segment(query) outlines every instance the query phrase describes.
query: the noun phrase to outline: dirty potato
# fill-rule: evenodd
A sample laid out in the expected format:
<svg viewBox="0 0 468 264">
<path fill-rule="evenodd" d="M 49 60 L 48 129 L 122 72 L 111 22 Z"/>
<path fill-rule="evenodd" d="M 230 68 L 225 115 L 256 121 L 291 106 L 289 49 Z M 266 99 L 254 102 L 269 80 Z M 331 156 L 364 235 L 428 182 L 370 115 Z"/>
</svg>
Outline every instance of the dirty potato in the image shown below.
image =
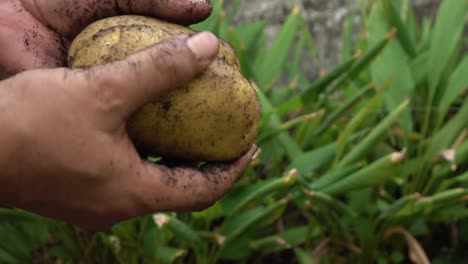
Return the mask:
<svg viewBox="0 0 468 264">
<path fill-rule="evenodd" d="M 241 75 L 239 62 L 233 49 L 224 41 L 220 39 L 220 49 L 217 57 L 204 73 L 185 87 L 175 90 L 165 98 L 144 106 L 132 115 L 127 124 L 127 130 L 132 141 L 140 152 L 180 160 L 203 161 L 227 161 L 237 158 L 246 152 L 254 142 L 257 134 L 260 117 L 260 106 L 254 86 Z M 98 21 L 90 25 L 79 34 L 72 43 L 68 55 L 68 63 L 71 68 L 85 67 L 107 63 L 124 58 L 129 55 L 176 35 L 194 33 L 191 29 L 152 18 L 130 15 L 112 17 Z"/>
</svg>

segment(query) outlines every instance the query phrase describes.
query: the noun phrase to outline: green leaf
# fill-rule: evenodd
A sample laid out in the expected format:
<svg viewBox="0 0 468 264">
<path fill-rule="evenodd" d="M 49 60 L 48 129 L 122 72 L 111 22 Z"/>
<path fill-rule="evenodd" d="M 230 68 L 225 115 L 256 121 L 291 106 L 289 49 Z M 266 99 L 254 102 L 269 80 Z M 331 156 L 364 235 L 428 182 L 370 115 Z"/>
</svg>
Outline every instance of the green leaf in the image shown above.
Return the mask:
<svg viewBox="0 0 468 264">
<path fill-rule="evenodd" d="M 353 31 L 355 15 L 353 13 L 348 16 L 343 25 L 342 42 L 341 57 L 341 61 L 344 62 L 349 60 L 352 58 L 353 46 Z"/>
<path fill-rule="evenodd" d="M 302 174 L 307 174 L 311 171 L 319 169 L 324 166 L 332 160 L 336 150 L 336 145 L 333 143 L 317 149 L 312 150 L 301 155 L 292 160 L 292 161 L 288 167 L 288 169 L 296 169 Z"/>
<path fill-rule="evenodd" d="M 257 22 L 251 23 L 245 25 L 241 25 L 234 28 L 230 27 L 227 32 L 228 40 L 231 45 L 235 48 L 238 57 L 241 64 L 241 69 L 244 76 L 248 79 L 253 79 L 255 70 L 254 69 L 252 61 L 255 61 L 256 57 L 260 57 L 264 54 L 262 52 L 263 48 L 260 41 L 262 39 L 265 26 L 265 24 L 262 20 Z"/>
<path fill-rule="evenodd" d="M 221 248 L 221 258 L 226 260 L 235 261 L 236 264 L 248 258 L 253 254 L 252 250 L 249 246 L 249 243 L 255 239 L 256 239 L 255 234 L 251 232 L 243 235 L 239 237 L 233 242 L 228 244 L 228 245 Z"/>
<path fill-rule="evenodd" d="M 185 242 L 192 247 L 197 248 L 201 245 L 201 240 L 198 234 L 188 225 L 182 221 L 175 217 L 165 214 L 156 214 L 152 217 L 159 228 L 166 228 L 172 232 L 175 236 Z"/>
<path fill-rule="evenodd" d="M 273 105 L 271 103 L 268 98 L 262 90 L 258 90 L 258 97 L 260 102 L 262 106 L 262 111 L 265 113 L 273 112 L 270 116 L 269 125 L 268 129 L 275 129 L 282 125 L 282 121 L 280 117 L 274 111 Z M 282 131 L 277 137 L 278 141 L 286 152 L 289 158 L 292 159 L 297 156 L 302 155 L 303 152 L 297 143 L 291 137 L 288 133 Z"/>
<path fill-rule="evenodd" d="M 222 206 L 220 202 L 217 202 L 212 206 L 200 212 L 193 212 L 192 215 L 194 219 L 202 219 L 206 221 L 207 223 L 211 223 L 214 220 L 223 216 L 224 215 L 224 211 Z"/>
<path fill-rule="evenodd" d="M 285 102 L 278 106 L 278 110 L 277 111 L 280 116 L 283 116 L 291 111 L 299 109 L 303 107 L 310 107 L 313 103 L 319 93 L 323 92 L 331 83 L 345 74 L 358 59 L 360 57 L 359 53 L 352 58 L 345 62 L 315 81 L 310 85 L 305 88 L 297 95 L 291 98 Z"/>
<path fill-rule="evenodd" d="M 370 68 L 373 79 L 378 86 L 382 86 L 391 80 L 391 88 L 383 95 L 388 111 L 392 111 L 405 100 L 412 95 L 415 86 L 410 65 L 409 57 L 398 41 L 394 39 L 388 45 L 382 52 L 380 56 L 373 62 Z M 370 17 L 369 26 L 369 41 L 371 45 L 376 45 L 380 40 L 390 29 L 385 20 L 385 13 L 383 5 L 375 4 Z M 406 109 L 402 114 L 401 126 L 407 131 L 411 131 L 413 125 L 410 109 Z"/>
<path fill-rule="evenodd" d="M 295 248 L 294 251 L 296 258 L 299 263 L 300 264 L 316 264 L 317 262 L 312 258 L 311 254 L 307 253 L 307 252 L 300 248 Z"/>
<path fill-rule="evenodd" d="M 223 233 L 226 237 L 225 243 L 224 245 L 228 244 L 234 240 L 259 224 L 267 220 L 270 222 L 275 220 L 279 216 L 278 213 L 283 211 L 288 203 L 288 199 L 283 199 L 279 201 L 272 204 L 265 208 L 258 209 L 249 214 L 245 214 L 242 216 L 243 220 L 241 221 L 241 216 L 235 220 L 231 219 L 231 226 L 230 231 L 227 227 L 228 224 L 226 223 L 226 229 L 223 229 Z"/>
<path fill-rule="evenodd" d="M 424 85 L 424 83 L 427 79 L 428 73 L 430 68 L 428 64 L 429 56 L 429 52 L 422 52 L 412 59 L 410 68 L 411 67 L 413 79 L 416 85 Z"/>
<path fill-rule="evenodd" d="M 355 217 L 356 215 L 355 211 L 341 201 L 325 193 L 317 191 L 310 191 L 306 190 L 305 192 L 308 199 L 313 201 L 312 202 L 311 204 L 317 204 L 317 202 L 321 203 L 325 205 L 330 209 L 351 217 Z"/>
<path fill-rule="evenodd" d="M 30 244 L 25 240 L 29 239 L 23 236 L 22 235 L 21 230 L 13 224 L 3 223 L 0 226 L 0 232 L 2 239 L 0 239 L 0 248 L 7 252 L 11 256 L 20 260 L 25 263 L 29 263 L 31 260 L 31 249 Z"/>
<path fill-rule="evenodd" d="M 309 184 L 309 188 L 313 190 L 319 190 L 324 188 L 331 184 L 340 180 L 345 177 L 350 175 L 360 169 L 365 165 L 363 164 L 354 164 L 350 166 L 329 172 L 321 177 L 317 180 L 314 181 Z"/>
<path fill-rule="evenodd" d="M 411 195 L 407 195 L 402 197 L 396 201 L 392 203 L 389 207 L 384 210 L 379 214 L 378 219 L 380 221 L 384 221 L 399 215 L 400 211 L 404 210 L 404 208 L 406 208 L 412 205 L 420 198 L 420 194 L 413 194 Z"/>
<path fill-rule="evenodd" d="M 293 246 L 297 246 L 307 241 L 307 235 L 309 231 L 309 226 L 296 226 L 294 227 L 290 227 L 287 229 L 277 234 L 280 237 L 286 241 L 289 245 Z"/>
<path fill-rule="evenodd" d="M 49 221 L 39 216 L 29 212 L 17 209 L 14 209 L 0 208 L 0 223 L 3 222 L 37 222 L 42 221 L 44 222 Z"/>
<path fill-rule="evenodd" d="M 341 117 L 345 114 L 364 98 L 363 97 L 372 91 L 374 87 L 371 85 L 355 93 L 355 95 L 347 101 L 325 118 L 320 127 L 312 134 L 311 134 L 310 138 L 315 138 L 319 137 L 324 133 Z"/>
<path fill-rule="evenodd" d="M 358 77 L 372 62 L 386 47 L 390 41 L 395 37 L 396 31 L 392 30 L 383 38 L 375 45 L 370 47 L 362 56 L 359 56 L 359 59 L 352 66 L 346 74 L 340 78 L 340 79 L 333 88 L 327 91 L 328 94 L 332 93 L 335 90 L 344 86 L 344 85 Z"/>
<path fill-rule="evenodd" d="M 266 141 L 271 139 L 275 136 L 280 134 L 284 132 L 288 132 L 289 130 L 294 128 L 300 125 L 308 124 L 311 120 L 315 120 L 317 117 L 321 116 L 322 113 L 311 113 L 313 114 L 308 114 L 299 116 L 288 121 L 279 126 L 274 129 L 263 131 L 258 135 L 257 140 L 258 143 L 261 144 Z"/>
<path fill-rule="evenodd" d="M 436 90 L 442 77 L 442 75 L 448 63 L 452 53 L 460 41 L 464 29 L 465 17 L 467 13 L 468 1 L 464 0 L 459 0 L 453 1 L 442 1 L 438 12 L 432 37 L 431 42 L 429 58 L 430 72 L 429 78 L 430 88 L 430 94 L 434 95 L 437 94 Z"/>
<path fill-rule="evenodd" d="M 354 115 L 347 123 L 340 135 L 337 141 L 337 150 L 334 163 L 335 165 L 341 159 L 344 152 L 345 152 L 346 146 L 352 142 L 350 139 L 357 129 L 366 121 L 367 121 L 374 112 L 381 100 L 382 95 L 384 91 L 388 89 L 388 85 L 384 87 L 377 91 L 377 92 L 372 99 L 366 102 L 364 106 L 360 109 L 358 113 L 354 113 Z"/>
<path fill-rule="evenodd" d="M 339 162 L 338 167 L 347 166 L 357 161 L 365 156 L 369 152 L 373 149 L 376 144 L 386 136 L 389 130 L 409 104 L 409 100 L 406 100 L 401 104 L 389 115 L 383 120 L 358 144 Z"/>
<path fill-rule="evenodd" d="M 300 10 L 298 6 L 295 6 L 283 26 L 279 34 L 273 43 L 267 54 L 257 66 L 257 70 L 255 73 L 257 83 L 263 90 L 267 89 L 280 75 L 286 64 L 290 51 L 293 46 L 296 35 L 299 29 L 300 21 Z"/>
<path fill-rule="evenodd" d="M 382 158 L 376 161 L 362 169 L 353 174 L 338 181 L 333 184 L 329 185 L 320 191 L 332 195 L 341 194 L 349 192 L 353 190 L 360 189 L 368 187 L 373 187 L 377 185 L 385 182 L 391 178 L 397 176 L 397 172 L 398 164 L 404 159 L 405 152 L 399 153 L 393 153 Z"/>
<path fill-rule="evenodd" d="M 262 182 L 242 192 L 237 193 L 235 197 L 240 198 L 230 202 L 233 206 L 226 210 L 227 215 L 231 215 L 236 213 L 246 207 L 249 203 L 253 202 L 257 202 L 262 200 L 262 198 L 266 197 L 271 194 L 279 191 L 288 189 L 295 184 L 297 176 L 295 173 L 287 174 L 283 177 L 266 182 Z"/>
<path fill-rule="evenodd" d="M 301 226 L 289 228 L 277 234 L 256 240 L 251 242 L 250 245 L 251 248 L 257 251 L 261 251 L 268 254 L 279 251 L 288 249 L 295 246 L 305 243 L 309 227 L 307 226 Z"/>
<path fill-rule="evenodd" d="M 439 120 L 442 120 L 445 116 L 449 108 L 455 100 L 459 98 L 462 93 L 467 91 L 468 87 L 468 55 L 465 55 L 463 59 L 455 70 L 451 75 L 448 82 L 444 93 L 442 98 L 440 102 L 440 116 Z"/>
<path fill-rule="evenodd" d="M 439 155 L 443 150 L 448 149 L 455 141 L 458 137 L 468 126 L 468 97 L 466 97 L 461 105 L 461 109 L 459 109 L 455 116 L 452 117 L 436 134 L 430 142 L 430 146 L 428 152 L 428 161 L 435 157 Z"/>
<path fill-rule="evenodd" d="M 220 22 L 223 15 L 223 12 L 224 0 L 220 0 L 216 1 L 212 1 L 213 3 L 213 11 L 212 11 L 210 16 L 205 20 L 199 23 L 189 26 L 193 29 L 198 31 L 202 31 L 206 30 L 211 32 L 216 33 L 216 29 Z"/>
<path fill-rule="evenodd" d="M 187 254 L 187 251 L 184 249 L 162 246 L 157 248 L 157 253 L 158 259 L 162 261 L 164 263 L 173 263 L 177 260 L 183 257 Z"/>
<path fill-rule="evenodd" d="M 12 255 L 2 248 L 0 246 L 0 262 L 3 263 L 10 264 L 8 263 L 15 264 L 13 263 L 18 263 L 22 262 L 20 260 L 16 258 Z"/>
<path fill-rule="evenodd" d="M 412 57 L 416 55 L 416 45 L 414 39 L 411 34 L 409 24 L 405 24 L 405 23 L 396 9 L 395 10 L 394 1 L 392 4 L 392 0 L 383 0 L 383 8 L 386 14 L 386 18 L 390 23 L 394 27 L 397 29 L 397 37 L 401 45 L 409 56 Z"/>
</svg>

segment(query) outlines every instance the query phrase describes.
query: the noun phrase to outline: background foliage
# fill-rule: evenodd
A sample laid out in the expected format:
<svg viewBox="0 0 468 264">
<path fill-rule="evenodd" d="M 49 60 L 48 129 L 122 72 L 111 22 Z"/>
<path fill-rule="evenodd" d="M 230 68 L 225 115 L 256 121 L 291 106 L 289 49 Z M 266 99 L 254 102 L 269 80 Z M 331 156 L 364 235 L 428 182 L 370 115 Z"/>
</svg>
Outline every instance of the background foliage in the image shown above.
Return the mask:
<svg viewBox="0 0 468 264">
<path fill-rule="evenodd" d="M 205 211 L 179 214 L 169 213 L 144 216 L 121 223 L 106 232 L 92 233 L 18 210 L 0 209 L 0 263 L 267 263 L 409 263 L 460 263 L 468 261 L 468 142 L 467 137 L 468 117 L 468 66 L 466 26 L 468 0 L 443 0 L 436 17 L 427 17 L 418 22 L 408 1 L 400 0 L 362 1 L 360 11 L 349 16 L 344 24 L 341 65 L 322 73 L 318 79 L 311 80 L 300 66 L 305 58 L 320 59 L 312 36 L 302 18 L 299 7 L 294 8 L 273 43 L 266 43 L 264 21 L 234 26 L 232 22 L 240 1 L 235 1 L 230 11 L 225 9 L 222 1 L 216 1 L 213 15 L 206 21 L 192 27 L 212 31 L 232 44 L 238 54 L 245 76 L 256 83 L 263 110 L 260 132 L 257 141 L 262 150 L 243 176 L 223 199 Z M 361 16 L 361 32 L 353 32 L 354 16 Z"/>
</svg>

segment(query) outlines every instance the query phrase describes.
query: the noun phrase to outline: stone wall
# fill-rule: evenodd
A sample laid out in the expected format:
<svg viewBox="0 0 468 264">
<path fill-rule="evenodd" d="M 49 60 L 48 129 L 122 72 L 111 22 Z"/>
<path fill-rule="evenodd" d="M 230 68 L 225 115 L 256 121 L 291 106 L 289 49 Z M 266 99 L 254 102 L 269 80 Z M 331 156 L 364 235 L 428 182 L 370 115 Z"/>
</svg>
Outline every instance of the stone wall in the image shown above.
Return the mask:
<svg viewBox="0 0 468 264">
<path fill-rule="evenodd" d="M 308 23 L 321 57 L 322 61 L 320 67 L 330 68 L 338 63 L 341 46 L 341 38 L 343 21 L 351 10 L 358 10 L 359 6 L 359 0 L 296 0 L 292 1 L 288 0 L 241 0 L 241 4 L 239 10 L 235 19 L 236 23 L 241 23 L 255 21 L 262 18 L 268 22 L 267 37 L 273 39 L 293 6 L 292 2 L 300 6 L 302 11 L 303 16 Z M 441 0 L 409 0 L 415 8 L 417 15 L 420 17 L 424 15 L 431 15 L 436 12 Z M 232 0 L 225 0 L 227 9 L 232 4 Z"/>
</svg>

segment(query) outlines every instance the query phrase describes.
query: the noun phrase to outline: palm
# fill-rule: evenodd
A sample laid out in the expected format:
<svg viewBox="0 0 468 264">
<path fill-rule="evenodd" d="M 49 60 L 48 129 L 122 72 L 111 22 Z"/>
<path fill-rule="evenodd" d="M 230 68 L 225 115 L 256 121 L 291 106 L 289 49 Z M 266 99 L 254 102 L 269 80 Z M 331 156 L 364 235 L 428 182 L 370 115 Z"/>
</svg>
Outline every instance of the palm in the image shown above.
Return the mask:
<svg viewBox="0 0 468 264">
<path fill-rule="evenodd" d="M 123 14 L 137 14 L 154 16 L 182 24 L 190 24 L 204 19 L 211 13 L 211 6 L 208 1 L 174 0 L 162 1 L 140 0 L 119 0 L 103 1 L 81 0 L 77 1 L 69 0 L 10 0 L 0 3 L 0 45 L 2 49 L 0 53 L 0 68 L 9 74 L 13 74 L 30 69 L 60 67 L 66 65 L 66 51 L 70 42 L 76 34 L 89 24 L 101 18 Z"/>
</svg>

